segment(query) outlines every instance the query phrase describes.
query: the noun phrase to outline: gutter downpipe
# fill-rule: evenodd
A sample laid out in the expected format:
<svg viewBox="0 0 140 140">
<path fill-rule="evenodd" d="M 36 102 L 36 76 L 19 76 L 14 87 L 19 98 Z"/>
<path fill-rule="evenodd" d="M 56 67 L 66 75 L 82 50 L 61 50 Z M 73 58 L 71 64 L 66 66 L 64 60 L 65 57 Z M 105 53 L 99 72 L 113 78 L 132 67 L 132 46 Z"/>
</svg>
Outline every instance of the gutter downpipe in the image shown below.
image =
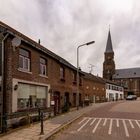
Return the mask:
<svg viewBox="0 0 140 140">
<path fill-rule="evenodd" d="M 3 132 L 3 114 L 4 116 L 3 108 L 3 104 L 4 90 L 4 42 L 7 38 L 9 34 L 8 32 L 4 37 L 2 41 L 2 68 L 1 66 L 2 71 L 1 82 L 1 99 L 2 97 L 1 104 L 1 132 Z"/>
</svg>

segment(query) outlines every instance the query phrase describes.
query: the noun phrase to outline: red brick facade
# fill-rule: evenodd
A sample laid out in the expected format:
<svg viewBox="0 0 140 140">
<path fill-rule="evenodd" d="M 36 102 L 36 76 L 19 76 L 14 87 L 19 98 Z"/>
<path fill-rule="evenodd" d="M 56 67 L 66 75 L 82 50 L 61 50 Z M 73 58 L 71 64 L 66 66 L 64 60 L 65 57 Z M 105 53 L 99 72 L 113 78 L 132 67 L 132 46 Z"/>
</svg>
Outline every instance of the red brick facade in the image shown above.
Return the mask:
<svg viewBox="0 0 140 140">
<path fill-rule="evenodd" d="M 76 82 L 74 76 L 76 73 L 76 68 L 68 62 L 62 58 L 51 52 L 39 44 L 30 39 L 22 34 L 16 31 L 10 27 L 2 23 L 1 22 L 2 27 L 6 28 L 8 30 L 4 34 L 8 33 L 8 36 L 4 43 L 4 52 L 5 57 L 4 62 L 4 88 L 3 92 L 4 98 L 3 103 L 4 112 L 12 113 L 18 111 L 18 99 L 20 95 L 21 97 L 19 90 L 24 90 L 19 86 L 23 85 L 27 86 L 31 86 L 32 90 L 38 90 L 38 86 L 46 88 L 47 96 L 47 103 L 46 107 L 50 109 L 52 101 L 56 104 L 54 105 L 55 113 L 60 113 L 64 108 L 64 106 L 72 107 L 76 107 L 77 94 L 77 89 Z M 95 78 L 97 80 L 92 80 L 85 78 L 83 73 L 80 71 L 80 78 L 82 79 L 79 88 L 79 104 L 82 106 L 88 94 L 92 103 L 93 101 L 93 95 L 97 96 L 99 101 L 100 100 L 105 97 L 105 83 L 101 82 Z M 22 71 L 19 67 L 19 52 L 20 48 L 27 50 L 30 54 L 30 71 Z M 44 76 L 40 75 L 40 57 L 45 59 L 47 62 L 46 70 L 48 75 Z M 21 44 L 17 47 L 12 46 L 12 40 L 18 35 L 21 39 Z M 60 78 L 60 70 L 61 66 L 64 70 L 64 78 Z M 25 96 L 27 93 L 24 94 L 22 96 Z M 30 93 L 33 94 L 35 93 Z"/>
</svg>

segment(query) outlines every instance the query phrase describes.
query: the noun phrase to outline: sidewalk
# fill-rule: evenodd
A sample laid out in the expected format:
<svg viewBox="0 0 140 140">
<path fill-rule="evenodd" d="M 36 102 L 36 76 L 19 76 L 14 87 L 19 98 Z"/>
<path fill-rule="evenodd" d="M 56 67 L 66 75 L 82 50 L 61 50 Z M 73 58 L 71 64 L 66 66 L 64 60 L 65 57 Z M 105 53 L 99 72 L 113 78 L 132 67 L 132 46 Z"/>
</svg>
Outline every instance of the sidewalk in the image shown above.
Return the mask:
<svg viewBox="0 0 140 140">
<path fill-rule="evenodd" d="M 81 108 L 78 111 L 76 110 L 63 114 L 59 116 L 57 116 L 51 119 L 44 121 L 44 135 L 40 135 L 40 123 L 36 124 L 34 124 L 26 128 L 20 129 L 14 132 L 5 135 L 0 137 L 0 140 L 43 140 L 47 139 L 51 136 L 56 133 L 60 130 L 67 125 L 68 125 L 86 113 L 97 108 L 107 104 L 109 104 L 112 102 L 105 102 L 107 103 L 93 104 L 87 107 Z"/>
</svg>

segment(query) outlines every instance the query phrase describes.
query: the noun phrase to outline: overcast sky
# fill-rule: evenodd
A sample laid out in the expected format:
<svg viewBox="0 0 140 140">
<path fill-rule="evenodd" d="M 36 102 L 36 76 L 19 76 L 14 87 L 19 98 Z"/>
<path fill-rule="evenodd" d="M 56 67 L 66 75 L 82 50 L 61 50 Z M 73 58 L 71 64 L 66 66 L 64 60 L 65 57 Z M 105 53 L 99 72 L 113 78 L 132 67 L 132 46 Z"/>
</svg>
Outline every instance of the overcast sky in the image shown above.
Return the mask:
<svg viewBox="0 0 140 140">
<path fill-rule="evenodd" d="M 94 44 L 80 48 L 80 66 L 84 71 L 89 72 L 90 70 L 90 64 L 94 65 L 93 74 L 102 76 L 102 70 L 104 58 L 104 53 L 106 45 L 109 27 L 110 26 L 113 47 L 115 54 L 115 58 L 116 68 L 123 68 L 140 67 L 140 0 L 0 0 L 0 20 L 36 41 L 41 40 L 41 44 L 50 50 L 69 61 L 72 64 L 76 66 L 76 49 L 78 45 L 85 43 L 89 41 L 94 40 L 96 44 Z"/>
</svg>

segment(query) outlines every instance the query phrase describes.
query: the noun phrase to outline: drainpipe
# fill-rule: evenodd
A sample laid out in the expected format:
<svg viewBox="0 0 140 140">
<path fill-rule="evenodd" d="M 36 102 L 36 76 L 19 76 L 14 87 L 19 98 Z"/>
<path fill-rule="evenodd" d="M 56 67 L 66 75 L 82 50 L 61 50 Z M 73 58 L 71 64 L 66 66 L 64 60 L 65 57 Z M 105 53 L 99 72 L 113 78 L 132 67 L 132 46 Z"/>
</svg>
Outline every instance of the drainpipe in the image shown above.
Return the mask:
<svg viewBox="0 0 140 140">
<path fill-rule="evenodd" d="M 3 114 L 4 116 L 3 107 L 3 103 L 4 89 L 4 42 L 7 38 L 9 34 L 8 32 L 4 37 L 2 41 L 2 54 L 1 58 L 2 56 L 1 60 L 2 58 L 2 63 L 1 67 L 2 71 L 1 80 L 1 100 L 2 98 L 1 103 L 1 129 L 3 133 Z"/>
</svg>

